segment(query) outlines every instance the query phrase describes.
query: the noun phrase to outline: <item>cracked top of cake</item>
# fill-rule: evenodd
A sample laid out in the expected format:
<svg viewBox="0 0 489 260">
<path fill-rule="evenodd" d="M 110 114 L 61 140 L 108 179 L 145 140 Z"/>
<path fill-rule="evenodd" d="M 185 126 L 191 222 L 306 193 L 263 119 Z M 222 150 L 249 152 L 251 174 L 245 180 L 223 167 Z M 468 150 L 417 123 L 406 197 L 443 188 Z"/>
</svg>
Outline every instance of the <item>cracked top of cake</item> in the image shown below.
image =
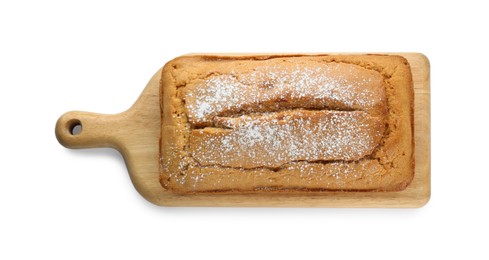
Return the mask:
<svg viewBox="0 0 489 260">
<path fill-rule="evenodd" d="M 161 94 L 162 127 L 161 150 L 161 182 L 164 187 L 180 193 L 205 192 L 248 192 L 281 191 L 294 192 L 340 190 L 398 190 L 405 187 L 413 177 L 412 134 L 412 84 L 408 63 L 400 56 L 339 55 L 335 56 L 318 55 L 310 56 L 293 56 L 252 56 L 246 57 L 184 56 L 169 62 L 162 71 Z"/>
</svg>

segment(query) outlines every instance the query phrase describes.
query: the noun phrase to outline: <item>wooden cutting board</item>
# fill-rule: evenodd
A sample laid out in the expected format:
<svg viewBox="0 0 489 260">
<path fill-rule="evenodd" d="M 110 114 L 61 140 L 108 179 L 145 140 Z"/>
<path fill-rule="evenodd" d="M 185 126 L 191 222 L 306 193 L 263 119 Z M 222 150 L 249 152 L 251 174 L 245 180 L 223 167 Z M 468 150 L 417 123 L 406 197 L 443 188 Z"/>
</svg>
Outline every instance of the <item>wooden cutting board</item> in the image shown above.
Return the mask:
<svg viewBox="0 0 489 260">
<path fill-rule="evenodd" d="M 127 111 L 114 115 L 75 111 L 66 113 L 58 119 L 55 130 L 57 138 L 62 145 L 68 148 L 85 148 L 108 147 L 116 149 L 123 155 L 132 181 L 135 187 L 142 196 L 154 204 L 168 206 L 223 206 L 310 207 L 420 207 L 426 204 L 430 197 L 430 76 L 429 61 L 424 55 L 417 53 L 389 53 L 403 56 L 409 61 L 413 74 L 415 98 L 415 157 L 416 163 L 414 180 L 405 190 L 398 192 L 329 192 L 309 194 L 305 193 L 297 194 L 205 194 L 183 195 L 174 194 L 160 185 L 159 180 L 159 144 L 161 123 L 160 118 L 159 85 L 161 69 L 152 77 L 139 98 Z M 80 128 L 76 125 L 81 125 L 81 132 L 76 133 Z"/>
</svg>

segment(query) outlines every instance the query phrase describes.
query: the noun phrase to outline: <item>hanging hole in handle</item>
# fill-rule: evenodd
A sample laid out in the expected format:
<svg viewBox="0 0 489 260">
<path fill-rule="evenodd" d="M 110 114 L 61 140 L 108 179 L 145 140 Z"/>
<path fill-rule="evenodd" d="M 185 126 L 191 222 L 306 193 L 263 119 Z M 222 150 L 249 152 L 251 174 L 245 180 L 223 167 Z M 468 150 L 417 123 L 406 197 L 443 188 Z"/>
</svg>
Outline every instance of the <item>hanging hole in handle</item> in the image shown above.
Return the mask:
<svg viewBox="0 0 489 260">
<path fill-rule="evenodd" d="M 68 126 L 68 130 L 71 135 L 77 135 L 81 134 L 83 128 L 81 123 L 80 120 L 76 119 L 72 119 L 74 120 L 70 120 L 67 125 Z"/>
</svg>

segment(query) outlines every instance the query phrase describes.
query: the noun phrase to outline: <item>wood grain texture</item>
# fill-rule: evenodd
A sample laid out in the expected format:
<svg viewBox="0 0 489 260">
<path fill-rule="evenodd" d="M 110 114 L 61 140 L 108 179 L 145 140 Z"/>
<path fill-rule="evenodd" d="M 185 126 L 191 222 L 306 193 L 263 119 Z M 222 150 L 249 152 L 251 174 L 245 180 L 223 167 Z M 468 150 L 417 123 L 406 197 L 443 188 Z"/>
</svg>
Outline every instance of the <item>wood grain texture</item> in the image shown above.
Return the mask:
<svg viewBox="0 0 489 260">
<path fill-rule="evenodd" d="M 409 61 L 413 74 L 415 97 L 415 176 L 412 182 L 405 190 L 398 192 L 329 192 L 309 194 L 282 194 L 278 193 L 260 194 L 208 194 L 178 195 L 162 188 L 159 182 L 159 144 L 161 123 L 160 121 L 159 86 L 161 70 L 156 73 L 149 82 L 140 97 L 131 108 L 124 112 L 113 115 L 107 115 L 76 111 L 69 112 L 63 115 L 58 119 L 55 130 L 57 138 L 62 145 L 69 148 L 81 148 L 110 147 L 118 150 L 123 155 L 132 181 L 135 187 L 142 196 L 154 204 L 168 206 L 236 206 L 273 207 L 420 207 L 426 204 L 430 197 L 430 74 L 429 61 L 424 55 L 417 53 L 390 53 L 403 56 Z M 82 132 L 74 136 L 70 130 L 79 123 L 82 127 Z"/>
</svg>

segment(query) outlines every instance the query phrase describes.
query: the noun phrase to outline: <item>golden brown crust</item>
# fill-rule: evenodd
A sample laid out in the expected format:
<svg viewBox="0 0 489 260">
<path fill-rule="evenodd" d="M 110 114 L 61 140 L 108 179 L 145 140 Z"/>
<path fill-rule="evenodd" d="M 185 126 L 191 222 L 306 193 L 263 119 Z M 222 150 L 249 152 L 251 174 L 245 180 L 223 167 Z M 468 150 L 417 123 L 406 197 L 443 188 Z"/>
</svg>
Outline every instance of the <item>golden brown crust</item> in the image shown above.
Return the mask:
<svg viewBox="0 0 489 260">
<path fill-rule="evenodd" d="M 250 192 L 281 191 L 290 192 L 337 191 L 402 190 L 410 183 L 414 175 L 413 100 L 412 76 L 409 65 L 403 57 L 392 55 L 276 55 L 272 56 L 227 57 L 221 56 L 187 56 L 176 58 L 165 65 L 162 74 L 160 100 L 162 119 L 160 178 L 163 187 L 179 193 L 210 192 Z M 277 116 L 296 116 L 299 110 L 301 120 L 324 119 L 311 124 L 286 129 L 293 140 L 301 140 L 302 152 L 293 151 L 291 156 L 291 146 L 283 139 L 276 139 L 277 129 L 283 129 L 270 123 Z M 332 133 L 317 131 L 316 125 L 331 127 L 326 115 L 340 115 L 347 118 L 364 113 L 359 121 L 337 121 L 359 130 L 353 134 L 340 127 L 338 131 L 342 139 L 332 139 L 321 146 L 314 139 L 323 140 Z M 359 156 L 345 156 L 358 142 L 369 138 L 373 141 L 363 148 L 355 148 Z M 327 148 L 332 145 L 338 145 L 339 156 L 328 156 Z M 279 143 L 277 152 L 269 151 L 271 147 L 263 144 L 275 144 Z M 283 124 L 293 126 L 289 117 Z M 235 86 L 223 93 L 223 87 Z M 364 134 L 361 139 L 351 139 L 360 134 Z M 312 145 L 316 148 L 315 153 L 310 153 Z M 253 160 L 254 154 L 262 160 Z M 274 155 L 283 159 L 274 160 Z M 230 135 L 237 138 L 226 139 Z M 283 73 L 276 77 L 277 71 Z"/>
</svg>

